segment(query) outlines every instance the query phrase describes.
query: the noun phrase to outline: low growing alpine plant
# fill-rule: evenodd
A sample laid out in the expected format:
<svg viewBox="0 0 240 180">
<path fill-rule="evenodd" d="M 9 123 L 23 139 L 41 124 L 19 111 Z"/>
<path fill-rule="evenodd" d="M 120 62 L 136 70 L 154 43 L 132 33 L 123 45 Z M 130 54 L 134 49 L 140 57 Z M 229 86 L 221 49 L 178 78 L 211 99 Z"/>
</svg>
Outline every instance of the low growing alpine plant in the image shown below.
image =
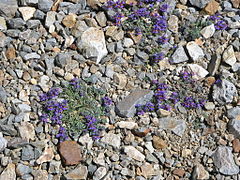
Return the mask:
<svg viewBox="0 0 240 180">
<path fill-rule="evenodd" d="M 67 87 L 58 87 L 50 89 L 47 93 L 42 94 L 39 96 L 40 102 L 43 107 L 43 112 L 39 119 L 44 123 L 49 123 L 54 126 L 55 125 L 59 125 L 59 131 L 56 136 L 60 141 L 64 141 L 70 137 L 78 136 L 86 132 L 89 132 L 93 139 L 96 140 L 100 138 L 100 134 L 101 124 L 104 123 L 104 116 L 110 111 L 110 107 L 113 103 L 111 99 L 107 96 L 105 96 L 105 92 L 92 86 L 89 86 L 81 80 L 74 78 Z"/>
<path fill-rule="evenodd" d="M 143 0 L 133 1 L 129 3 L 125 0 L 108 0 L 103 7 L 106 11 L 111 11 L 115 13 L 110 18 L 113 22 L 114 25 L 123 27 L 124 30 L 129 31 L 133 31 L 136 36 L 141 35 L 145 38 L 150 38 L 152 37 L 157 38 L 158 47 L 152 47 L 153 51 L 149 53 L 151 53 L 151 58 L 148 64 L 155 64 L 162 60 L 166 55 L 161 51 L 162 45 L 168 42 L 169 38 L 166 33 L 168 25 L 167 21 L 168 17 L 168 13 L 167 12 L 169 7 L 167 3 L 164 3 L 164 0 Z"/>
<path fill-rule="evenodd" d="M 175 109 L 175 105 L 178 103 L 179 104 L 187 109 L 196 109 L 201 108 L 204 106 L 207 96 L 207 95 L 202 94 L 198 91 L 202 91 L 198 88 L 202 86 L 199 82 L 194 79 L 193 78 L 193 73 L 187 70 L 184 70 L 179 73 L 179 80 L 174 82 L 175 83 L 171 86 L 164 83 L 160 83 L 158 80 L 154 80 L 151 82 L 153 91 L 154 91 L 154 95 L 151 101 L 146 103 L 147 104 L 137 104 L 136 107 L 137 111 L 137 115 L 144 115 L 145 112 L 153 112 L 162 109 L 169 111 L 173 111 Z"/>
</svg>

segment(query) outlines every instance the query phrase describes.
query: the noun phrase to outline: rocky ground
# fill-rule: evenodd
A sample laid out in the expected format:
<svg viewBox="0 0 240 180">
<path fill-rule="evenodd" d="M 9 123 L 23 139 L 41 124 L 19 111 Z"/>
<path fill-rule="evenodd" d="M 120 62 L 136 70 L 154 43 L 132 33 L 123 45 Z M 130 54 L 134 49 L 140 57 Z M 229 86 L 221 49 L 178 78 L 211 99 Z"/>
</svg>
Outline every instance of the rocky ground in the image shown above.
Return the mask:
<svg viewBox="0 0 240 180">
<path fill-rule="evenodd" d="M 217 0 L 168 0 L 162 2 L 169 4 L 167 33 L 170 41 L 163 46 L 163 51 L 170 52 L 164 59 L 152 65 L 146 62 L 152 57 L 147 50 L 152 48 L 156 42 L 132 33 L 120 26 L 115 26 L 110 19 L 112 12 L 101 7 L 107 1 L 103 0 L 0 0 L 0 139 L 0 180 L 24 179 L 45 180 L 69 179 L 120 180 L 128 179 L 142 180 L 149 179 L 153 180 L 194 179 L 240 179 L 240 103 L 239 95 L 240 81 L 239 77 L 240 69 L 240 0 L 221 1 Z M 39 102 L 39 95 L 55 86 L 63 84 L 75 77 L 89 81 L 96 86 L 105 90 L 114 103 L 99 140 L 93 140 L 88 133 L 60 143 L 56 136 L 59 127 L 40 122 L 39 117 L 42 113 L 42 106 Z M 179 78 L 179 71 L 185 68 L 189 69 L 194 74 L 198 90 L 194 92 L 196 97 L 204 97 L 206 101 L 202 108 L 189 109 L 179 104 L 169 111 L 161 109 L 156 112 L 147 112 L 143 115 L 137 116 L 135 105 L 143 103 L 153 98 L 153 92 L 150 88 L 152 80 L 157 80 L 177 89 Z M 218 12 L 222 18 L 229 26 L 223 30 L 219 29 L 212 23 L 199 29 L 194 29 L 198 18 L 205 19 Z"/>
</svg>

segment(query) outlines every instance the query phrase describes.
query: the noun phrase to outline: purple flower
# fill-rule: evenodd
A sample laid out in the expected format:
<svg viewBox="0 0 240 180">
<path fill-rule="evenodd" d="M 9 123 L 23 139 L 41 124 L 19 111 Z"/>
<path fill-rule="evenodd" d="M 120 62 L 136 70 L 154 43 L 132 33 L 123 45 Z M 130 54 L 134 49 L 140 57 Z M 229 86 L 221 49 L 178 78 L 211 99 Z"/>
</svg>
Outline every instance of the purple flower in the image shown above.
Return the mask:
<svg viewBox="0 0 240 180">
<path fill-rule="evenodd" d="M 184 81 L 188 82 L 192 81 L 192 76 L 194 75 L 190 72 L 186 71 L 182 71 L 180 72 L 180 76 Z"/>
<path fill-rule="evenodd" d="M 121 13 L 116 13 L 112 18 L 114 19 L 115 23 L 113 23 L 117 26 L 120 26 L 121 24 L 121 19 L 125 16 Z"/>
<path fill-rule="evenodd" d="M 149 102 L 147 102 L 144 107 L 145 108 L 143 108 L 145 112 L 150 112 L 154 111 L 155 107 L 155 105 L 153 103 Z"/>
<path fill-rule="evenodd" d="M 103 106 L 109 106 L 113 104 L 112 100 L 107 96 L 106 96 L 102 98 L 103 104 Z"/>
<path fill-rule="evenodd" d="M 225 30 L 228 26 L 228 25 L 225 21 L 221 20 L 220 20 L 216 22 L 214 26 L 217 30 Z"/>
<path fill-rule="evenodd" d="M 40 116 L 40 120 L 44 123 L 47 123 L 49 121 L 49 117 L 48 114 L 43 114 Z"/>
<path fill-rule="evenodd" d="M 97 127 L 96 128 L 97 119 L 94 117 L 90 115 L 86 115 L 88 116 L 85 116 L 86 122 L 86 127 L 90 132 L 92 136 L 93 139 L 96 140 L 100 138 L 99 133 L 99 131 Z"/>
<path fill-rule="evenodd" d="M 80 88 L 80 86 L 81 88 L 80 83 L 78 78 L 73 78 L 70 82 L 69 84 L 71 85 L 76 89 Z"/>
<path fill-rule="evenodd" d="M 167 10 L 169 7 L 169 5 L 168 4 L 164 4 L 160 7 L 160 11 L 163 12 L 167 12 Z"/>
<path fill-rule="evenodd" d="M 162 60 L 164 59 L 164 53 L 160 52 L 161 53 L 157 53 L 153 54 L 151 58 L 152 58 L 151 61 L 153 63 L 157 63 Z"/>
<path fill-rule="evenodd" d="M 166 35 L 161 35 L 163 36 L 160 36 L 157 42 L 161 44 L 164 44 L 168 42 L 169 41 L 169 37 L 168 39 Z"/>
<path fill-rule="evenodd" d="M 111 0 L 107 1 L 107 7 L 106 5 L 107 9 L 120 9 L 124 7 L 125 1 L 121 0 L 117 0 L 116 3 L 114 0 Z"/>
<path fill-rule="evenodd" d="M 46 93 L 42 93 L 44 94 L 39 95 L 40 101 L 46 101 L 52 99 L 56 97 L 60 94 L 61 90 L 60 88 L 52 88 Z"/>
<path fill-rule="evenodd" d="M 58 134 L 55 136 L 60 139 L 60 142 L 65 141 L 67 138 L 68 140 L 68 137 L 66 129 L 64 127 L 60 126 Z"/>
</svg>

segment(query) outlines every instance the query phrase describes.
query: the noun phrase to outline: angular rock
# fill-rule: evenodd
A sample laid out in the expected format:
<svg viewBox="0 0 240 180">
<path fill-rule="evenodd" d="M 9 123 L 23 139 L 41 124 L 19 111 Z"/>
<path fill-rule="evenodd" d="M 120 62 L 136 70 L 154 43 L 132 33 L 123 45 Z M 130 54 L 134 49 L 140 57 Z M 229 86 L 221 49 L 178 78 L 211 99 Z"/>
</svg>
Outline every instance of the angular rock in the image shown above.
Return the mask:
<svg viewBox="0 0 240 180">
<path fill-rule="evenodd" d="M 24 27 L 26 23 L 22 18 L 13 18 L 9 20 L 8 19 L 7 23 L 9 27 L 10 28 L 15 29 L 19 29 L 24 28 Z"/>
<path fill-rule="evenodd" d="M 23 122 L 22 121 L 21 126 L 18 127 L 19 132 L 22 139 L 26 139 L 29 143 L 29 140 L 34 140 L 35 138 L 35 129 L 34 127 L 31 123 L 27 122 Z"/>
<path fill-rule="evenodd" d="M 18 8 L 18 1 L 16 0 L 0 0 L 0 16 L 3 16 L 11 18 L 14 17 L 16 12 Z"/>
<path fill-rule="evenodd" d="M 66 66 L 69 61 L 70 59 L 71 61 L 71 56 L 67 53 L 59 53 L 55 58 L 55 64 L 60 67 L 63 68 Z"/>
<path fill-rule="evenodd" d="M 7 30 L 7 27 L 6 22 L 4 17 L 0 17 L 0 30 Z"/>
<path fill-rule="evenodd" d="M 88 171 L 87 167 L 83 165 L 80 165 L 65 175 L 63 176 L 67 179 L 76 180 L 83 180 L 87 179 Z"/>
<path fill-rule="evenodd" d="M 118 85 L 118 89 L 124 89 L 127 84 L 127 78 L 124 74 L 116 73 L 113 75 L 113 78 L 114 82 Z"/>
<path fill-rule="evenodd" d="M 62 160 L 65 166 L 66 165 L 74 165 L 79 164 L 82 158 L 81 153 L 80 145 L 77 142 L 73 141 L 63 141 L 65 142 L 61 142 L 59 146 L 59 151 L 62 158 Z"/>
<path fill-rule="evenodd" d="M 186 124 L 184 120 L 178 120 L 172 117 L 166 117 L 164 118 L 160 118 L 159 121 L 159 128 L 171 130 L 173 133 L 179 136 L 182 136 L 183 135 L 186 128 Z"/>
<path fill-rule="evenodd" d="M 25 54 L 23 57 L 24 60 L 27 61 L 33 59 L 40 59 L 41 56 L 39 54 L 35 53 L 27 53 L 29 54 Z"/>
<path fill-rule="evenodd" d="M 153 143 L 154 149 L 155 147 L 158 151 L 159 150 L 163 149 L 167 147 L 167 144 L 164 140 L 157 136 L 153 136 Z"/>
<path fill-rule="evenodd" d="M 130 129 L 130 130 L 135 128 L 139 125 L 137 123 L 130 121 L 119 121 L 121 122 L 117 122 L 116 125 L 117 126 L 120 128 L 123 128 Z"/>
<path fill-rule="evenodd" d="M 213 155 L 212 156 L 214 164 L 218 169 L 219 172 L 225 175 L 231 175 L 238 174 L 239 172 L 239 168 L 235 163 L 233 158 L 232 149 L 231 147 L 223 146 L 219 146 L 215 151 Z"/>
<path fill-rule="evenodd" d="M 53 4 L 53 1 L 51 0 L 38 0 L 38 9 L 46 13 L 49 11 L 50 11 L 51 8 Z"/>
<path fill-rule="evenodd" d="M 10 47 L 12 48 L 8 48 L 6 52 L 6 55 L 7 59 L 12 59 L 16 58 L 16 51 L 14 47 Z"/>
<path fill-rule="evenodd" d="M 175 51 L 172 56 L 171 62 L 174 64 L 176 64 L 188 61 L 189 59 L 186 53 L 185 52 L 184 48 L 182 47 L 184 46 L 179 46 Z"/>
<path fill-rule="evenodd" d="M 92 58 L 96 60 L 96 63 L 99 63 L 103 57 L 107 55 L 108 52 L 106 46 L 105 39 L 103 31 L 97 28 L 93 27 L 92 27 L 90 28 L 89 28 L 85 31 L 82 34 L 80 38 L 78 38 L 78 41 L 77 46 L 79 49 L 79 50 L 83 52 L 87 59 L 88 58 Z"/>
<path fill-rule="evenodd" d="M 113 40 L 118 41 L 124 38 L 124 31 L 120 28 L 116 26 L 109 26 L 107 29 L 106 33 L 105 33 L 107 37 L 111 37 Z"/>
<path fill-rule="evenodd" d="M 15 168 L 15 164 L 11 163 L 9 164 L 8 165 L 1 174 L 0 176 L 0 180 L 15 180 L 16 178 Z"/>
<path fill-rule="evenodd" d="M 23 18 L 25 22 L 26 21 L 32 18 L 33 17 L 36 10 L 35 8 L 31 7 L 20 7 L 19 10 L 22 15 Z"/>
<path fill-rule="evenodd" d="M 45 26 L 50 29 L 50 28 L 54 29 L 55 28 L 54 23 L 56 20 L 56 14 L 58 14 L 54 11 L 51 11 L 47 12 L 47 15 L 45 21 Z"/>
<path fill-rule="evenodd" d="M 35 158 L 34 154 L 34 150 L 33 147 L 32 147 L 28 145 L 28 146 L 22 148 L 21 156 L 21 160 L 26 161 L 27 161 L 31 160 Z"/>
<path fill-rule="evenodd" d="M 199 44 L 197 44 L 193 41 L 189 42 L 188 42 L 186 46 L 187 49 L 189 54 L 193 61 L 195 61 L 199 60 L 199 59 L 204 57 L 204 53 L 202 49 L 197 45 Z"/>
<path fill-rule="evenodd" d="M 0 132 L 0 152 L 2 152 L 7 146 L 8 141 L 4 138 L 2 132 Z"/>
<path fill-rule="evenodd" d="M 121 139 L 119 135 L 111 133 L 106 133 L 108 134 L 105 134 L 103 138 L 101 140 L 102 142 L 112 146 L 116 148 L 120 148 L 121 143 Z"/>
<path fill-rule="evenodd" d="M 105 157 L 105 156 L 103 152 L 100 152 L 96 158 L 93 158 L 93 162 L 98 165 L 103 166 L 105 166 L 105 159 L 104 161 Z"/>
<path fill-rule="evenodd" d="M 224 62 L 229 65 L 232 66 L 236 63 L 237 60 L 235 56 L 234 50 L 232 45 L 231 45 L 229 46 L 228 46 L 226 50 L 224 52 L 222 57 Z"/>
<path fill-rule="evenodd" d="M 7 99 L 7 94 L 5 90 L 3 89 L 5 88 L 0 87 L 0 100 L 2 103 L 6 103 Z"/>
<path fill-rule="evenodd" d="M 179 20 L 177 16 L 173 15 L 170 15 L 170 17 L 168 21 L 168 25 L 169 25 L 168 29 L 174 33 L 178 33 L 178 28 L 179 28 L 178 24 Z"/>
<path fill-rule="evenodd" d="M 192 5 L 201 9 L 205 7 L 207 4 L 208 2 L 209 4 L 210 0 L 189 0 L 191 4 Z"/>
<path fill-rule="evenodd" d="M 234 139 L 232 142 L 233 152 L 236 153 L 240 153 L 240 140 L 238 139 Z"/>
<path fill-rule="evenodd" d="M 209 174 L 205 169 L 203 165 L 199 164 L 197 164 L 194 168 L 192 175 L 193 180 L 202 180 L 209 179 Z"/>
<path fill-rule="evenodd" d="M 128 48 L 132 46 L 133 44 L 134 46 L 134 43 L 132 39 L 130 38 L 124 38 L 123 41 L 123 47 L 127 47 Z"/>
<path fill-rule="evenodd" d="M 32 170 L 29 166 L 22 164 L 17 164 L 16 170 L 16 174 L 19 176 L 22 176 L 26 174 L 29 174 Z"/>
<path fill-rule="evenodd" d="M 95 172 L 93 178 L 93 180 L 97 180 L 101 179 L 107 174 L 107 170 L 106 167 L 99 167 Z"/>
<path fill-rule="evenodd" d="M 239 8 L 240 6 L 240 0 L 231 0 L 232 3 L 234 8 Z"/>
<path fill-rule="evenodd" d="M 46 146 L 43 153 L 42 154 L 36 161 L 37 164 L 41 164 L 45 162 L 49 162 L 53 160 L 52 159 L 54 158 L 54 155 L 53 148 L 49 147 Z"/>
<path fill-rule="evenodd" d="M 230 119 L 240 119 L 240 107 L 239 106 L 235 106 L 237 107 L 232 108 L 227 111 L 227 117 Z"/>
<path fill-rule="evenodd" d="M 197 64 L 187 64 L 187 66 L 191 71 L 192 73 L 193 71 L 194 76 L 193 74 L 193 78 L 197 80 L 201 79 L 205 77 L 209 74 L 209 72 L 199 65 Z"/>
<path fill-rule="evenodd" d="M 106 25 L 107 19 L 104 13 L 105 12 L 99 12 L 95 15 L 97 16 L 95 17 L 97 21 L 101 27 L 105 27 Z"/>
<path fill-rule="evenodd" d="M 208 68 L 207 68 L 210 75 L 213 76 L 214 76 L 218 69 L 221 63 L 221 56 L 217 54 L 216 54 L 212 56 L 211 59 L 210 63 L 208 64 Z"/>
<path fill-rule="evenodd" d="M 203 37 L 207 39 L 208 38 L 212 37 L 215 32 L 215 29 L 214 24 L 211 24 L 211 25 L 204 27 L 200 32 L 203 36 Z"/>
<path fill-rule="evenodd" d="M 33 171 L 32 173 L 34 177 L 34 180 L 48 180 L 48 172 L 45 170 L 35 170 L 37 171 Z"/>
<path fill-rule="evenodd" d="M 240 118 L 238 119 L 231 119 L 228 124 L 228 128 L 229 132 L 235 136 L 236 138 L 240 138 Z"/>
<path fill-rule="evenodd" d="M 124 149 L 124 151 L 127 155 L 128 156 L 138 161 L 143 161 L 145 160 L 145 156 L 134 147 L 132 146 L 125 146 Z"/>
<path fill-rule="evenodd" d="M 149 101 L 150 101 L 153 96 L 153 91 L 149 90 L 145 90 L 137 89 L 130 93 L 126 98 L 119 102 L 118 103 L 116 107 L 116 112 L 119 116 L 124 117 L 132 117 L 135 115 L 136 111 L 136 110 L 135 106 L 138 104 L 144 104 Z"/>
<path fill-rule="evenodd" d="M 8 148 L 12 149 L 16 149 L 27 145 L 28 143 L 26 139 L 18 138 L 15 138 L 11 139 L 8 143 Z"/>
<path fill-rule="evenodd" d="M 210 15 L 214 15 L 218 10 L 220 5 L 219 4 L 219 3 L 214 0 L 211 0 L 205 7 L 204 9 L 205 11 L 206 12 Z"/>
<path fill-rule="evenodd" d="M 235 85 L 227 80 L 223 79 L 222 81 L 218 83 L 213 86 L 213 91 L 212 96 L 215 102 L 219 103 L 221 105 L 228 104 L 226 103 L 231 103 L 233 101 L 233 97 L 236 96 L 237 96 L 237 91 Z"/>
<path fill-rule="evenodd" d="M 64 18 L 62 21 L 62 22 L 66 27 L 71 28 L 75 26 L 76 22 L 76 16 L 77 18 L 76 14 L 73 14 L 71 13 L 65 17 Z"/>
</svg>

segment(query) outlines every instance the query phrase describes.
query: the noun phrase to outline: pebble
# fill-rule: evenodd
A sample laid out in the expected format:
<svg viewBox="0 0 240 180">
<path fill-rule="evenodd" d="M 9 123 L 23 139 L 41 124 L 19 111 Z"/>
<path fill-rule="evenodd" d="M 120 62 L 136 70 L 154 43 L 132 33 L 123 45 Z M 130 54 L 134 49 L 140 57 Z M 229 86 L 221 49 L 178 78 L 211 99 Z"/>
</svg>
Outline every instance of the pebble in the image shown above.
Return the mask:
<svg viewBox="0 0 240 180">
<path fill-rule="evenodd" d="M 101 142 L 105 143 L 112 146 L 116 148 L 120 148 L 121 143 L 121 139 L 119 135 L 115 134 L 108 132 L 110 133 L 105 134 L 101 140 Z"/>
<path fill-rule="evenodd" d="M 206 40 L 207 39 L 213 36 L 215 32 L 215 29 L 214 24 L 211 24 L 211 25 L 204 27 L 200 32 L 203 36 Z"/>
<path fill-rule="evenodd" d="M 156 148 L 158 150 L 164 149 L 164 148 L 168 147 L 167 143 L 162 139 L 161 138 L 157 136 L 153 136 L 153 144 L 154 148 Z"/>
<path fill-rule="evenodd" d="M 124 89 L 127 84 L 127 77 L 123 74 L 118 73 L 114 73 L 113 77 L 113 81 L 117 84 L 118 89 Z"/>
<path fill-rule="evenodd" d="M 27 122 L 23 122 L 22 121 L 21 126 L 18 127 L 18 130 L 21 138 L 24 139 L 26 139 L 29 143 L 29 140 L 34 140 L 35 138 L 35 128 L 31 123 Z"/>
<path fill-rule="evenodd" d="M 6 21 L 4 17 L 0 17 L 0 30 L 7 30 L 7 28 Z"/>
<path fill-rule="evenodd" d="M 189 0 L 192 5 L 197 7 L 201 9 L 205 7 L 210 1 L 211 0 Z"/>
<path fill-rule="evenodd" d="M 224 52 L 222 56 L 224 62 L 229 65 L 232 66 L 236 63 L 237 60 L 235 56 L 233 46 L 231 45 L 229 46 L 228 46 L 226 50 Z"/>
<path fill-rule="evenodd" d="M 136 110 L 135 106 L 138 104 L 143 104 L 151 100 L 151 99 L 153 95 L 153 91 L 149 90 L 144 90 L 139 89 L 132 91 L 126 98 L 121 101 L 117 103 L 116 110 L 116 112 L 119 116 L 124 117 L 132 117 L 135 115 L 136 111 Z"/>
<path fill-rule="evenodd" d="M 93 178 L 93 180 L 98 180 L 102 178 L 107 174 L 107 170 L 106 167 L 99 167 L 95 172 Z"/>
<path fill-rule="evenodd" d="M 83 51 L 86 58 L 95 58 L 96 63 L 98 64 L 104 56 L 106 56 L 108 52 L 106 46 L 105 38 L 104 33 L 103 31 L 97 28 L 93 27 L 89 28 L 83 32 L 81 36 L 78 40 L 77 46 L 81 52 L 82 51 Z"/>
<path fill-rule="evenodd" d="M 59 148 L 58 148 L 62 159 L 64 163 L 64 165 L 74 165 L 79 164 L 82 159 L 81 151 L 80 146 L 77 142 L 73 141 L 64 141 L 59 144 Z"/>
<path fill-rule="evenodd" d="M 233 152 L 235 153 L 239 153 L 240 151 L 240 140 L 238 139 L 234 139 L 232 142 Z"/>
<path fill-rule="evenodd" d="M 16 174 L 19 176 L 23 176 L 30 173 L 32 170 L 29 166 L 22 164 L 18 164 L 16 168 Z"/>
<path fill-rule="evenodd" d="M 66 27 L 71 28 L 75 26 L 77 18 L 76 20 L 76 17 L 78 17 L 74 14 L 70 14 L 66 16 L 65 16 L 63 20 L 62 21 L 62 22 Z"/>
<path fill-rule="evenodd" d="M 16 0 L 0 0 L 0 16 L 5 16 L 9 18 L 10 18 L 14 17 L 16 12 L 17 12 L 18 6 L 18 1 Z"/>
<path fill-rule="evenodd" d="M 16 179 L 15 164 L 12 163 L 8 164 L 8 165 L 1 174 L 0 177 L 1 180 L 14 180 Z"/>
<path fill-rule="evenodd" d="M 171 62 L 174 64 L 176 64 L 188 61 L 189 59 L 186 53 L 185 52 L 184 48 L 182 47 L 184 46 L 179 46 L 175 51 L 172 56 Z"/>
<path fill-rule="evenodd" d="M 130 130 L 135 128 L 139 125 L 137 123 L 130 121 L 119 121 L 121 122 L 117 122 L 116 125 L 117 126 L 120 128 L 125 128 Z"/>
<path fill-rule="evenodd" d="M 206 12 L 210 15 L 214 15 L 219 9 L 220 5 L 217 1 L 213 0 L 211 0 L 205 7 L 204 9 L 205 11 Z"/>
<path fill-rule="evenodd" d="M 45 146 L 45 148 L 42 154 L 36 161 L 37 164 L 41 164 L 45 162 L 51 162 L 54 157 L 54 154 L 53 149 L 54 148 L 50 147 Z"/>
<path fill-rule="evenodd" d="M 32 18 L 33 17 L 36 10 L 35 8 L 31 7 L 20 7 L 19 10 L 22 15 L 24 21 L 26 21 Z"/>
<path fill-rule="evenodd" d="M 197 164 L 194 168 L 192 175 L 193 179 L 203 180 L 208 179 L 209 179 L 209 173 L 207 172 L 202 164 Z"/>
<path fill-rule="evenodd" d="M 193 71 L 193 78 L 197 80 L 203 79 L 205 77 L 209 74 L 209 72 L 201 66 L 197 64 L 187 64 L 187 66 L 191 71 L 192 73 Z"/>
<path fill-rule="evenodd" d="M 134 147 L 132 146 L 125 146 L 124 149 L 124 151 L 127 155 L 128 156 L 138 161 L 143 161 L 145 160 L 145 156 Z"/>
<path fill-rule="evenodd" d="M 46 13 L 49 12 L 53 4 L 53 1 L 51 0 L 39 0 L 38 3 L 38 9 Z"/>
<path fill-rule="evenodd" d="M 87 167 L 83 165 L 80 165 L 78 166 L 74 169 L 69 172 L 65 175 L 63 176 L 67 179 L 73 179 L 71 180 L 76 179 L 82 180 L 83 179 L 87 179 L 88 171 Z"/>
<path fill-rule="evenodd" d="M 0 152 L 2 152 L 7 146 L 8 141 L 4 138 L 2 132 L 0 132 Z"/>
<path fill-rule="evenodd" d="M 204 57 L 204 55 L 205 55 L 203 51 L 198 45 L 199 44 L 197 44 L 193 41 L 189 42 L 188 42 L 186 46 L 187 49 L 189 54 L 193 61 L 196 61 Z"/>
<path fill-rule="evenodd" d="M 31 60 L 34 59 L 40 59 L 41 56 L 39 54 L 35 53 L 28 53 L 24 55 L 23 58 L 25 61 Z"/>
<path fill-rule="evenodd" d="M 231 147 L 223 146 L 222 146 L 217 147 L 217 148 L 212 156 L 214 164 L 218 169 L 220 173 L 227 175 L 231 175 L 238 174 L 239 172 L 239 168 L 235 163 L 233 158 L 232 149 Z"/>
<path fill-rule="evenodd" d="M 236 138 L 239 138 L 240 136 L 240 127 L 239 129 L 240 125 L 240 119 L 233 119 L 231 120 L 230 120 L 228 124 L 228 128 L 229 132 L 233 134 Z"/>
</svg>

